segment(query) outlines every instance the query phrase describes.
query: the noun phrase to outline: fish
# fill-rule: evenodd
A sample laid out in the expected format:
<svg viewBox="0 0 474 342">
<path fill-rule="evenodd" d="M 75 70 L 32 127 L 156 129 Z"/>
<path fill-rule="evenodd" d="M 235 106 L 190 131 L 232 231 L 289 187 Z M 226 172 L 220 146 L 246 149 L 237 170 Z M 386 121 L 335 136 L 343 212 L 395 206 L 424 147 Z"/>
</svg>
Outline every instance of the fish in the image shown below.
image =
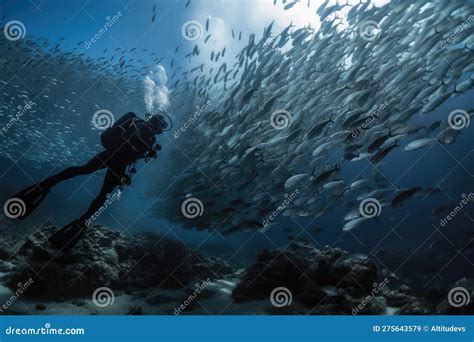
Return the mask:
<svg viewBox="0 0 474 342">
<path fill-rule="evenodd" d="M 285 181 L 284 186 L 286 189 L 291 188 L 301 183 L 306 179 L 309 179 L 310 175 L 309 173 L 305 174 L 301 174 L 292 176 Z"/>
<path fill-rule="evenodd" d="M 288 4 L 284 6 L 284 10 L 288 10 L 292 8 L 292 7 L 298 3 L 298 1 L 294 1 L 294 2 Z"/>
<path fill-rule="evenodd" d="M 445 205 L 438 207 L 434 209 L 433 208 L 432 214 L 436 216 L 439 216 L 446 212 L 447 210 L 451 208 L 451 206 L 449 205 Z"/>
<path fill-rule="evenodd" d="M 460 131 L 447 127 L 441 132 L 440 132 L 436 138 L 436 140 L 440 143 L 444 145 L 450 145 L 454 143 L 457 137 L 460 133 Z"/>
<path fill-rule="evenodd" d="M 322 183 L 326 181 L 335 173 L 340 171 L 341 170 L 340 166 L 336 164 L 337 165 L 335 165 L 324 170 L 317 175 L 315 175 L 313 181 L 315 184 Z"/>
<path fill-rule="evenodd" d="M 362 189 L 370 186 L 371 181 L 368 179 L 358 179 L 350 184 L 350 190 L 354 191 L 354 190 L 358 189 Z"/>
<path fill-rule="evenodd" d="M 369 153 L 373 153 L 379 149 L 387 140 L 387 139 L 391 137 L 391 133 L 389 131 L 388 133 L 383 135 L 376 139 L 368 146 L 367 150 Z"/>
<path fill-rule="evenodd" d="M 364 217 L 360 217 L 349 221 L 344 225 L 342 230 L 345 232 L 347 232 L 355 229 L 362 225 L 362 224 L 368 220 L 369 219 Z"/>
<path fill-rule="evenodd" d="M 377 163 L 384 159 L 391 151 L 400 146 L 396 143 L 393 144 L 388 146 L 377 152 L 371 159 L 371 160 L 373 163 Z"/>
<path fill-rule="evenodd" d="M 431 145 L 436 142 L 436 139 L 430 138 L 421 138 L 411 142 L 404 147 L 404 151 L 414 151 L 427 146 Z"/>
<path fill-rule="evenodd" d="M 344 216 L 344 221 L 350 221 L 357 218 L 361 217 L 361 214 L 359 208 L 355 208 L 350 211 Z"/>
<path fill-rule="evenodd" d="M 412 187 L 414 188 L 400 190 L 394 198 L 391 203 L 392 208 L 393 207 L 398 207 L 402 206 L 405 202 L 412 198 L 423 189 L 420 187 Z"/>
<path fill-rule="evenodd" d="M 328 119 L 323 121 L 319 123 L 314 127 L 310 129 L 310 130 L 307 134 L 308 139 L 312 139 L 316 137 L 317 136 L 319 136 L 327 125 L 333 122 L 331 118 Z"/>
</svg>

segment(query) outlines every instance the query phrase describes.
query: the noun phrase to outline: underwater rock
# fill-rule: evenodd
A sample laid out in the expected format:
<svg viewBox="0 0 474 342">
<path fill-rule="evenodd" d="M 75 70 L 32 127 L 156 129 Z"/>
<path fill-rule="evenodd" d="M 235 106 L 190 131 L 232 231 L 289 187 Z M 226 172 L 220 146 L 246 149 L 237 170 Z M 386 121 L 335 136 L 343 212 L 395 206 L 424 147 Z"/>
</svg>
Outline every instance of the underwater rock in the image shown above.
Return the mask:
<svg viewBox="0 0 474 342">
<path fill-rule="evenodd" d="M 168 303 L 174 301 L 174 298 L 170 296 L 159 293 L 157 293 L 150 296 L 147 296 L 145 302 L 149 303 L 150 304 L 161 304 Z"/>
<path fill-rule="evenodd" d="M 11 261 L 0 261 L 0 272 L 3 273 L 7 273 L 13 270 L 14 266 Z"/>
<path fill-rule="evenodd" d="M 282 286 L 296 292 L 302 292 L 308 276 L 303 274 L 311 265 L 313 261 L 309 258 L 305 258 L 292 251 L 280 251 L 264 251 L 257 256 L 257 260 L 255 264 L 247 269 L 244 277 L 242 281 L 234 290 L 232 294 L 234 298 L 237 302 L 251 300 L 269 298 L 271 291 L 278 286 Z"/>
<path fill-rule="evenodd" d="M 384 295 L 389 306 L 397 307 L 401 307 L 408 304 L 416 298 L 400 291 L 392 290 L 384 292 Z"/>
<path fill-rule="evenodd" d="M 31 278 L 32 284 L 22 295 L 40 298 L 55 298 L 91 296 L 95 289 L 106 286 L 115 291 L 151 288 L 181 288 L 192 281 L 199 281 L 209 278 L 213 279 L 224 274 L 233 272 L 232 268 L 226 263 L 216 258 L 211 258 L 189 249 L 182 243 L 168 238 L 147 233 L 131 237 L 110 229 L 97 225 L 90 228 L 72 251 L 64 253 L 49 248 L 47 238 L 58 229 L 52 225 L 36 232 L 27 238 L 12 261 L 15 267 L 6 277 L 6 286 L 15 291 L 18 283 L 25 283 Z"/>
<path fill-rule="evenodd" d="M 474 315 L 474 279 L 470 278 L 462 278 L 450 287 L 451 290 L 440 304 L 438 304 L 436 310 L 437 314 L 446 315 Z"/>
<path fill-rule="evenodd" d="M 82 300 L 75 300 L 71 302 L 74 305 L 81 307 L 86 305 L 86 302 Z"/>
<path fill-rule="evenodd" d="M 294 308 L 290 306 L 286 306 L 281 308 L 275 307 L 272 306 L 272 307 L 267 308 L 265 311 L 270 315 L 293 315 L 304 314 L 304 312 L 299 312 Z"/>
<path fill-rule="evenodd" d="M 286 250 L 265 251 L 258 255 L 256 263 L 247 269 L 242 281 L 234 290 L 232 295 L 236 302 L 269 298 L 272 290 L 280 286 L 288 288 L 291 292 L 303 305 L 311 307 L 320 304 L 332 304 L 338 307 L 331 309 L 345 312 L 352 309 L 352 298 L 368 295 L 378 277 L 377 269 L 374 263 L 366 257 L 361 255 L 351 255 L 340 249 L 327 246 L 321 251 L 308 243 L 299 241 L 293 241 Z"/>
<path fill-rule="evenodd" d="M 402 284 L 399 289 L 399 291 L 405 294 L 410 294 L 411 292 L 411 291 L 410 287 L 405 284 Z"/>
<path fill-rule="evenodd" d="M 242 280 L 234 290 L 232 296 L 236 302 L 269 299 L 273 290 L 278 287 L 286 287 L 291 293 L 293 300 L 291 306 L 299 307 L 305 314 L 318 315 L 350 314 L 355 315 L 377 315 L 389 313 L 388 307 L 399 308 L 399 314 L 433 314 L 432 306 L 426 304 L 425 300 L 409 294 L 410 290 L 407 286 L 400 286 L 400 290 L 390 290 L 387 286 L 388 279 L 378 283 L 381 274 L 373 261 L 363 254 L 350 254 L 342 249 L 325 246 L 323 250 L 319 250 L 307 242 L 299 241 L 293 241 L 288 248 L 281 250 L 265 251 L 258 255 L 256 263 L 247 269 Z M 289 309 L 273 308 L 274 314 L 284 314 Z"/>
<path fill-rule="evenodd" d="M 35 307 L 36 310 L 42 311 L 46 310 L 46 306 L 43 304 L 37 304 Z"/>
<path fill-rule="evenodd" d="M 306 305 L 311 306 L 315 306 L 319 304 L 324 300 L 326 296 L 326 292 L 314 282 L 313 281 L 309 281 L 305 286 L 304 291 L 299 295 L 299 299 Z"/>
<path fill-rule="evenodd" d="M 327 276 L 331 284 L 338 284 L 342 287 L 349 288 L 351 293 L 361 295 L 368 293 L 373 288 L 378 276 L 376 266 L 368 257 L 361 255 L 341 255 L 334 263 L 330 269 L 330 271 Z M 324 277 L 320 274 L 315 275 L 323 281 Z"/>
<path fill-rule="evenodd" d="M 10 244 L 5 241 L 0 241 L 0 260 L 7 260 L 11 257 L 10 256 L 14 254 L 11 248 L 11 244 Z"/>
<path fill-rule="evenodd" d="M 408 303 L 403 306 L 397 313 L 399 315 L 428 315 L 433 313 L 433 311 L 420 300 L 418 299 L 414 299 Z"/>
<path fill-rule="evenodd" d="M 139 306 L 140 307 L 136 307 L 130 308 L 127 314 L 128 315 L 143 315 L 143 311 L 141 307 Z"/>
<path fill-rule="evenodd" d="M 452 244 L 445 239 L 439 240 L 420 246 L 394 246 L 388 247 L 378 250 L 375 254 L 376 259 L 386 268 L 392 270 L 398 269 L 397 273 L 397 277 L 407 283 L 410 287 L 410 291 L 417 296 L 432 297 L 426 299 L 437 304 L 441 298 L 448 294 L 440 293 L 440 289 L 449 290 L 453 282 L 463 277 L 474 278 L 474 270 L 469 263 L 474 259 L 474 250 L 472 241 L 472 227 L 469 225 L 470 233 L 464 233 L 458 230 L 454 230 L 447 238 Z M 457 266 L 444 268 L 440 274 L 440 268 L 435 265 L 446 265 L 449 261 L 451 265 Z M 463 257 L 458 254 L 458 250 L 462 250 Z M 430 287 L 424 286 L 429 283 Z M 404 262 L 409 259 L 411 262 Z M 399 267 L 402 263 L 404 267 Z"/>
</svg>

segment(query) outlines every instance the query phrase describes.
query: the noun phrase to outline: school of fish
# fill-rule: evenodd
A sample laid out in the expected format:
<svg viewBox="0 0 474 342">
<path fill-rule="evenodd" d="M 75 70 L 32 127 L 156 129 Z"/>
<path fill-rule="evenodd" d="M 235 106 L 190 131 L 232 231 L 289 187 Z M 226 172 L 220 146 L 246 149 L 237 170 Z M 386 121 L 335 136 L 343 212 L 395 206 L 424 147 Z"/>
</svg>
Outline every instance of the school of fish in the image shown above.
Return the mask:
<svg viewBox="0 0 474 342">
<path fill-rule="evenodd" d="M 358 204 L 366 199 L 375 199 L 383 206 L 399 207 L 409 199 L 424 193 L 436 193 L 436 189 L 409 188 L 400 190 L 376 173 L 345 180 L 341 175 L 347 165 L 360 162 L 375 166 L 383 162 L 392 151 L 402 148 L 406 153 L 437 144 L 452 145 L 460 133 L 447 120 L 435 121 L 427 126 L 411 123 L 412 117 L 430 114 L 447 100 L 470 91 L 474 86 L 474 6 L 463 0 L 441 0 L 419 1 L 393 0 L 388 4 L 377 8 L 367 1 L 351 6 L 327 1 L 316 10 L 322 24 L 318 30 L 290 25 L 278 33 L 273 32 L 273 22 L 264 28 L 263 35 L 253 34 L 244 37 L 237 29 L 232 31 L 232 37 L 240 41 L 248 38 L 248 43 L 234 59 L 225 48 L 211 53 L 207 62 L 195 62 L 210 39 L 209 20 L 204 26 L 204 38 L 197 41 L 192 51 L 176 48 L 174 55 L 182 54 L 189 64 L 187 69 L 171 60 L 170 88 L 172 96 L 169 113 L 184 113 L 174 123 L 174 135 L 167 147 L 171 152 L 166 166 L 167 174 L 158 175 L 149 193 L 156 198 L 151 214 L 188 228 L 216 230 L 226 234 L 238 231 L 267 229 L 266 219 L 276 211 L 285 216 L 315 219 L 328 213 L 333 206 L 345 203 L 344 231 L 352 230 L 370 218 L 360 212 Z M 134 59 L 132 50 L 104 51 L 104 57 L 93 59 L 76 47 L 66 53 L 61 46 L 46 39 L 26 38 L 16 42 L 0 40 L 2 75 L 0 118 L 3 125 L 14 123 L 0 138 L 2 143 L 1 155 L 14 161 L 20 158 L 50 165 L 69 165 L 86 160 L 100 149 L 96 137 L 78 136 L 77 132 L 91 128 L 91 114 L 104 108 L 118 114 L 131 105 L 143 104 L 143 79 L 151 69 Z M 157 66 L 167 59 L 145 49 Z M 275 3 L 289 12 L 299 1 Z M 338 12 L 349 6 L 345 28 Z M 400 140 L 410 138 L 409 143 L 401 147 Z M 191 212 L 184 206 L 188 202 L 192 204 Z M 154 6 L 152 23 L 156 18 Z"/>
<path fill-rule="evenodd" d="M 188 112 L 177 125 L 185 128 L 175 135 L 177 148 L 172 155 L 169 175 L 162 176 L 168 181 L 159 184 L 153 193 L 158 197 L 153 209 L 154 214 L 189 228 L 217 230 L 224 233 L 267 229 L 277 221 L 264 221 L 275 212 L 292 218 L 303 217 L 313 220 L 329 212 L 332 206 L 343 204 L 347 213 L 341 228 L 345 231 L 355 229 L 372 217 L 361 212 L 359 203 L 365 199 L 376 200 L 377 205 L 399 207 L 412 197 L 439 193 L 439 189 L 398 188 L 376 173 L 343 180 L 342 171 L 350 163 L 363 162 L 376 167 L 407 138 L 411 141 L 401 149 L 408 152 L 437 144 L 452 145 L 460 133 L 447 120 L 432 122 L 429 127 L 409 122 L 415 116 L 428 115 L 448 99 L 469 91 L 474 87 L 474 6 L 462 0 L 447 1 L 417 1 L 395 0 L 382 7 L 374 7 L 367 1 L 351 7 L 347 15 L 348 28 L 338 29 L 341 21 L 336 12 L 349 5 L 325 3 L 316 11 L 322 21 L 320 29 L 287 27 L 275 36 L 272 31 L 272 24 L 266 27 L 261 38 L 251 34 L 247 44 L 237 56 L 233 65 L 217 61 L 226 51 L 212 52 L 209 63 L 197 65 L 184 72 L 174 96 L 180 104 L 171 110 Z M 198 54 L 201 50 L 197 44 L 190 55 Z M 283 2 L 288 10 L 295 4 Z"/>
</svg>

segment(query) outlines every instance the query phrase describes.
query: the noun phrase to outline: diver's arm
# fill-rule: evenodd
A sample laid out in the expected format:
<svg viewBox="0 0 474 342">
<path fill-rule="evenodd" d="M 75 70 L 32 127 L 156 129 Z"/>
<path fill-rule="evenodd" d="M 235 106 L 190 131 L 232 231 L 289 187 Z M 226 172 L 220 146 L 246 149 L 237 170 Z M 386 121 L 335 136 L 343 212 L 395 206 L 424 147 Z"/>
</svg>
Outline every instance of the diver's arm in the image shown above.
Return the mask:
<svg viewBox="0 0 474 342">
<path fill-rule="evenodd" d="M 149 149 L 144 152 L 141 153 L 135 148 L 130 143 L 130 146 L 135 152 L 137 154 L 136 159 L 137 160 L 145 159 L 147 161 L 150 159 L 156 159 L 157 157 L 157 152 L 162 150 L 160 149 L 162 149 L 161 145 L 157 142 L 155 142 Z"/>
<path fill-rule="evenodd" d="M 152 158 L 156 159 L 157 157 L 157 152 L 161 150 L 161 146 L 158 142 L 155 134 L 151 134 L 151 130 L 146 132 L 151 135 L 148 135 L 148 138 L 143 137 L 142 141 L 146 147 L 146 150 L 143 155 L 142 159 L 143 159 L 147 160 Z"/>
<path fill-rule="evenodd" d="M 145 159 L 149 159 L 153 158 L 156 159 L 157 157 L 157 153 L 159 150 L 160 152 L 162 148 L 161 145 L 157 142 L 156 141 L 152 148 L 149 149 L 145 154 L 143 158 Z"/>
</svg>

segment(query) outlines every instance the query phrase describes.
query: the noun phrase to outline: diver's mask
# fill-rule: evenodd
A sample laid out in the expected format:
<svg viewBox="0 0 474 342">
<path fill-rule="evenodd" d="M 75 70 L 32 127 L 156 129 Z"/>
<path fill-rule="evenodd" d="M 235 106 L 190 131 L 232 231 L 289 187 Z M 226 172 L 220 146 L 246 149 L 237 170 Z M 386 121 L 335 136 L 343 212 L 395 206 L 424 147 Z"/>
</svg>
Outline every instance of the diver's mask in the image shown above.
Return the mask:
<svg viewBox="0 0 474 342">
<path fill-rule="evenodd" d="M 154 114 L 146 114 L 146 117 L 147 121 L 151 123 L 154 128 L 156 134 L 161 134 L 162 132 L 170 130 L 172 126 L 172 122 L 168 114 L 164 111 L 159 111 L 158 113 Z M 166 119 L 168 117 L 169 125 Z"/>
</svg>

